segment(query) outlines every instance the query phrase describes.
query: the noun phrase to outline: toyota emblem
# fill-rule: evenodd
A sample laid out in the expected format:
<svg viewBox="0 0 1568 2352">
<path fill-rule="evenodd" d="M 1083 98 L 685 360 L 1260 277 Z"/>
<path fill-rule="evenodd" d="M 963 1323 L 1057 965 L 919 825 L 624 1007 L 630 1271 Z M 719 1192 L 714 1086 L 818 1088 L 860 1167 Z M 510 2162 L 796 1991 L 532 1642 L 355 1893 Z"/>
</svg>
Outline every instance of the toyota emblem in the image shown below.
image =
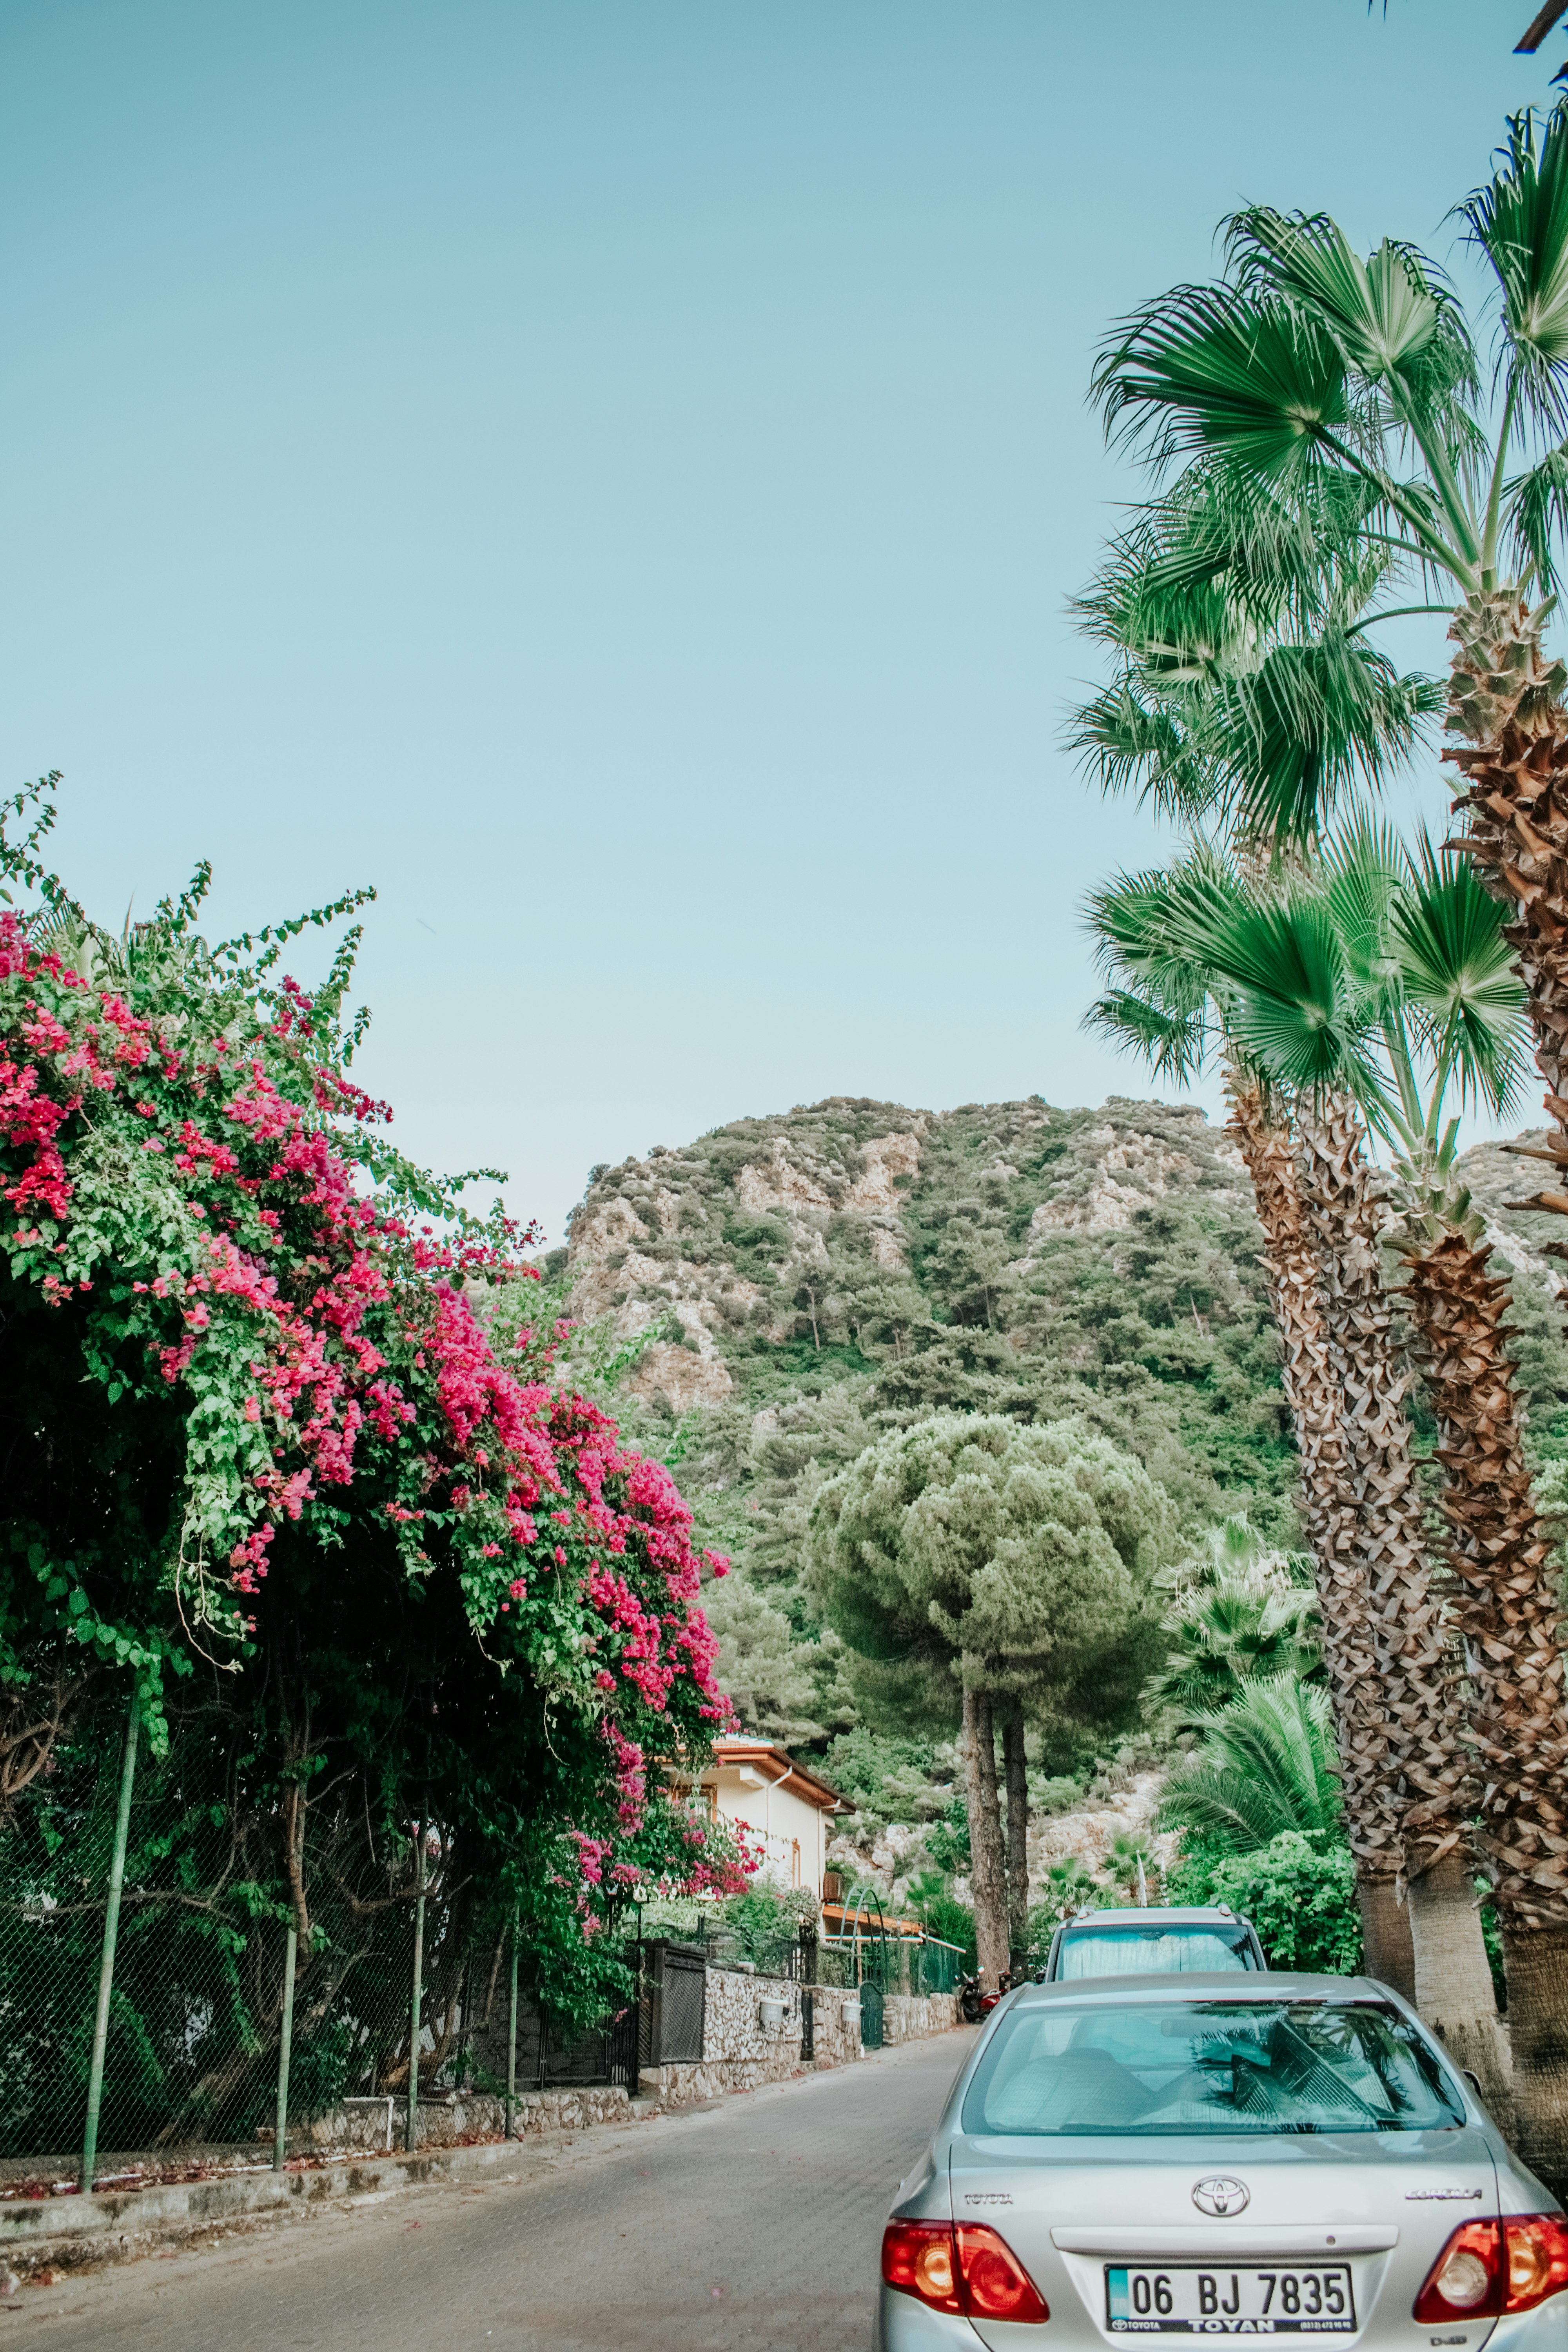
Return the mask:
<svg viewBox="0 0 1568 2352">
<path fill-rule="evenodd" d="M 1224 2217 L 1239 2212 L 1248 2204 L 1250 2192 L 1246 2185 L 1234 2178 L 1212 2175 L 1198 2181 L 1192 2191 L 1193 2200 L 1201 2211 L 1211 2216 Z"/>
</svg>

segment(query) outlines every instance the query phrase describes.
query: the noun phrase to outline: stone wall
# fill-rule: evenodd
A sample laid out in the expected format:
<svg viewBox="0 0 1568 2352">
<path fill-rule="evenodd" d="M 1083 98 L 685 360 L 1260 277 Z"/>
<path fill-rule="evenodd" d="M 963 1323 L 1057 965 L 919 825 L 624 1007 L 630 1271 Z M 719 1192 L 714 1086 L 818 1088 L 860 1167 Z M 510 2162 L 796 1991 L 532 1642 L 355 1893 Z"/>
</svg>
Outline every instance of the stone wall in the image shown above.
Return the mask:
<svg viewBox="0 0 1568 2352">
<path fill-rule="evenodd" d="M 887 1995 L 884 2004 L 884 2042 L 889 2045 L 954 2029 L 959 2022 L 957 1996 L 953 1994 L 920 1996 Z"/>
<path fill-rule="evenodd" d="M 320 2117 L 303 2131 L 290 2131 L 289 2152 L 331 2155 L 358 2151 L 379 2154 L 401 2151 L 406 2128 L 406 2105 L 403 2099 L 357 2099 Z M 520 2137 L 581 2129 L 599 2123 L 625 2123 L 635 2118 L 625 2087 L 598 2084 L 552 2091 L 519 2093 L 515 2105 L 514 2136 Z M 421 2101 L 418 2111 L 418 2147 L 450 2147 L 505 2134 L 505 2101 L 500 2097 L 476 2094 L 446 2101 Z"/>
<path fill-rule="evenodd" d="M 859 1993 L 819 1986 L 811 1988 L 814 2006 L 813 2059 L 801 2056 L 803 1987 L 788 1979 L 710 1966 L 707 1976 L 703 2061 L 642 2070 L 641 2086 L 668 2105 L 682 2105 L 744 2090 L 805 2072 L 838 2066 L 861 2058 Z M 884 2040 L 890 2044 L 952 2029 L 958 2021 L 955 1996 L 889 1996 L 884 2004 Z"/>
</svg>

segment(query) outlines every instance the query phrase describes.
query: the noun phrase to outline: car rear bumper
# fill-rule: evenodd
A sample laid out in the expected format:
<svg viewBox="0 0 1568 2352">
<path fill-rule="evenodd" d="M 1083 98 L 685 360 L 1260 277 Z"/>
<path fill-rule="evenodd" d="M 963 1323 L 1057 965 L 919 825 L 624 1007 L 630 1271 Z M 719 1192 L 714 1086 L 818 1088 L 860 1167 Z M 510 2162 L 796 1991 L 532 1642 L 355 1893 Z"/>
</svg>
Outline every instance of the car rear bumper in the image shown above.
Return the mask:
<svg viewBox="0 0 1568 2352">
<path fill-rule="evenodd" d="M 1504 2316 L 1494 2323 L 1493 2331 L 1486 2343 L 1486 2352 L 1568 2352 L 1568 2292 L 1554 2295 L 1531 2312 Z M 1430 2333 L 1435 2339 L 1442 2331 L 1435 2327 Z"/>
<path fill-rule="evenodd" d="M 981 2340 L 968 2320 L 960 2315 L 935 2311 L 911 2295 L 880 2284 L 872 2352 L 982 2352 Z M 1537 2352 L 1532 2345 L 1520 2352 Z M 1538 2352 L 1547 2352 L 1543 2345 Z"/>
</svg>

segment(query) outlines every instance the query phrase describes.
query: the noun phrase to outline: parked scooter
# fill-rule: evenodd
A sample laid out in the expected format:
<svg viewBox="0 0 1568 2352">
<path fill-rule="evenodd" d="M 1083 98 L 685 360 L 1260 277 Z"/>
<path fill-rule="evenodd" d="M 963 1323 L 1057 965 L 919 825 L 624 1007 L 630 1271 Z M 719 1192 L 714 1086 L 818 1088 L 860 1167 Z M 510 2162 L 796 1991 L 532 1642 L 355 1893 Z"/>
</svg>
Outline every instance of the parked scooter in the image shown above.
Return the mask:
<svg viewBox="0 0 1568 2352">
<path fill-rule="evenodd" d="M 1023 1981 L 1023 1977 L 1003 1972 L 996 1991 L 982 1992 L 977 1975 L 960 1977 L 958 1987 L 960 2018 L 965 2023 L 977 2023 L 994 2008 L 1002 1998 L 1017 1982 Z"/>
</svg>

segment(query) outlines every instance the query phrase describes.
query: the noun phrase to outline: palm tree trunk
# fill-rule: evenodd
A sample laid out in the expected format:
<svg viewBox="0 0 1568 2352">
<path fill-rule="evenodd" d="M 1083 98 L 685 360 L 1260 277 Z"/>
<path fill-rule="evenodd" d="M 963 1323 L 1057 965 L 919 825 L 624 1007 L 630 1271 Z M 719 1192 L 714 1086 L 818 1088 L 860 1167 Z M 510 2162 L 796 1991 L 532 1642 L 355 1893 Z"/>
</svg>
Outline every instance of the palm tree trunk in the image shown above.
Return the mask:
<svg viewBox="0 0 1568 2352">
<path fill-rule="evenodd" d="M 995 1991 L 1009 1962 L 1007 1889 L 995 1763 L 993 1710 L 989 1695 L 965 1685 L 963 1696 L 963 1733 L 966 1806 L 971 1844 L 971 1885 L 976 1932 L 977 1969 L 983 1989 Z"/>
<path fill-rule="evenodd" d="M 1515 951 L 1535 1034 L 1537 1064 L 1547 1085 L 1551 1157 L 1568 1171 L 1568 718 L 1562 702 L 1568 669 L 1543 656 L 1540 626 L 1516 588 L 1470 595 L 1456 613 L 1447 634 L 1458 648 L 1451 666 L 1447 726 L 1458 743 L 1444 754 L 1462 771 L 1467 783 L 1455 806 L 1469 817 L 1464 845 L 1500 896 L 1513 899 L 1518 916 L 1504 933 Z M 1550 1196 L 1531 1205 L 1568 1211 L 1568 1200 Z"/>
<path fill-rule="evenodd" d="M 1006 1801 L 1006 1867 L 1010 1938 L 1014 1952 L 1021 1958 L 1027 1949 L 1029 1895 L 1027 1842 L 1028 1809 L 1025 1728 L 1021 1703 L 1014 1702 L 1005 1717 L 1003 1733 L 1004 1761 Z"/>
<path fill-rule="evenodd" d="M 1361 1571 L 1349 1597 L 1364 1594 L 1365 1617 L 1352 1626 L 1351 1672 L 1359 1687 L 1358 1731 L 1381 1706 L 1383 1718 L 1354 1758 L 1354 1781 L 1347 1772 L 1347 1824 L 1362 1877 L 1415 1879 L 1455 1849 L 1473 1775 L 1459 1707 L 1457 1668 L 1425 1555 L 1423 1516 L 1403 1401 L 1406 1381 L 1394 1360 L 1391 1303 L 1381 1264 L 1382 1218 L 1359 1118 L 1345 1101 L 1331 1098 L 1298 1108 L 1304 1201 L 1317 1239 L 1334 1368 L 1340 1378 L 1349 1526 L 1341 1532 L 1342 1548 Z M 1472 2018 L 1474 1990 L 1487 1966 L 1479 1916 L 1471 1899 L 1458 1903 L 1448 1874 L 1408 1908 L 1415 1971 L 1411 1990 L 1433 2021 Z M 1385 1900 L 1363 1910 L 1369 1926 L 1388 1914 Z M 1488 2069 L 1493 2097 L 1500 2095 L 1500 2067 Z"/>
<path fill-rule="evenodd" d="M 1300 1454 L 1306 1528 L 1314 1561 L 1323 1631 L 1324 1663 L 1334 1710 L 1347 1832 L 1355 1860 L 1366 1969 L 1411 1999 L 1415 1990 L 1409 1914 L 1398 1897 L 1398 1809 L 1381 1678 L 1373 1642 L 1364 1564 L 1355 1544 L 1359 1505 L 1341 1424 L 1342 1385 L 1336 1365 L 1321 1268 L 1324 1242 L 1307 1214 L 1302 1179 L 1288 1129 L 1270 1114 L 1257 1084 L 1232 1072 L 1230 1128 L 1253 1181 L 1282 1354 L 1282 1381 Z"/>
<path fill-rule="evenodd" d="M 1568 1927 L 1561 1924 L 1522 1926 L 1515 1914 L 1501 1914 L 1516 2123 L 1512 2144 L 1558 2201 L 1568 2200 L 1568 2070 L 1564 2063 L 1564 2020 L 1568 2018 Z"/>
<path fill-rule="evenodd" d="M 1485 1947 L 1472 1869 L 1458 1845 L 1409 1881 L 1407 1892 L 1415 1960 L 1415 2004 L 1426 2024 L 1438 2034 L 1457 2064 L 1475 2074 L 1487 2106 L 1504 2133 L 1511 2137 L 1514 2126 L 1512 2069 L 1508 2037 L 1497 2013 L 1496 1995 Z"/>
<path fill-rule="evenodd" d="M 1507 1953 L 1542 1927 L 1568 1927 L 1568 1736 L 1552 1542 L 1535 1511 L 1504 1321 L 1512 1301 L 1509 1285 L 1488 1269 L 1491 1242 L 1479 1242 L 1479 1218 L 1466 1218 L 1411 1261 L 1411 1305 L 1427 1355 L 1427 1381 L 1438 1425 L 1455 1594 L 1452 1615 L 1465 1642 L 1471 1730 L 1484 1790 L 1471 1838 L 1493 1879 Z M 1536 2153 L 1568 2145 L 1568 2053 L 1546 2063 L 1562 2032 L 1517 2008 L 1510 1991 L 1510 2040 L 1531 2052 L 1519 2091 L 1509 2082 L 1513 2115 L 1499 2112 L 1504 2128 L 1518 2128 Z M 1521 1954 L 1521 1989 L 1536 1981 L 1531 1962 Z"/>
<path fill-rule="evenodd" d="M 1479 1833 L 1482 1852 L 1496 1873 L 1495 1896 L 1504 1947 L 1519 2150 L 1557 2195 L 1568 2188 L 1568 1737 L 1557 1607 L 1546 1548 L 1529 1505 L 1528 1478 L 1507 1449 L 1464 1469 L 1467 1483 L 1504 1483 L 1512 1501 L 1510 1535 L 1492 1557 L 1478 1547 L 1462 1577 L 1461 1617 L 1476 1696 L 1474 1729 L 1487 1781 Z M 1454 616 L 1448 725 L 1460 743 L 1446 754 L 1463 771 L 1467 788 L 1456 805 L 1468 815 L 1466 846 L 1496 888 L 1513 901 L 1517 919 L 1506 930 L 1528 998 L 1550 1124 L 1544 1154 L 1559 1181 L 1517 1206 L 1568 1213 L 1568 714 L 1562 704 L 1568 671 L 1542 653 L 1539 625 L 1516 590 L 1471 596 Z M 1511 1371 L 1496 1346 L 1474 1341 L 1489 1385 L 1506 1382 L 1511 1405 Z M 1466 1320 L 1485 1327 L 1484 1268 L 1471 1275 Z"/>
</svg>

